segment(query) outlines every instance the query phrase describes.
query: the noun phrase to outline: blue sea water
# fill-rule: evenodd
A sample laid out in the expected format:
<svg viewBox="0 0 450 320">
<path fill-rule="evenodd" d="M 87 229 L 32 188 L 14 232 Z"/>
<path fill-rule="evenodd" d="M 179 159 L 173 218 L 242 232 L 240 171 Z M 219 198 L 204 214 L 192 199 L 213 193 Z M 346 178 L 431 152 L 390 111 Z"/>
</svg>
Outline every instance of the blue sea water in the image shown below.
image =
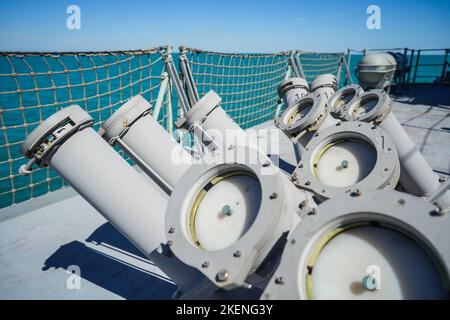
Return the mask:
<svg viewBox="0 0 450 320">
<path fill-rule="evenodd" d="M 21 142 L 38 124 L 58 110 L 72 104 L 77 104 L 89 111 L 96 124 L 105 120 L 126 100 L 139 93 L 152 103 L 156 100 L 164 64 L 158 53 L 134 55 L 125 52 L 105 55 L 62 56 L 57 59 L 51 56 L 38 56 L 16 57 L 0 56 L 0 118 L 1 122 L 0 143 L 0 208 L 61 188 L 66 183 L 51 169 L 36 170 L 29 176 L 18 176 L 18 168 L 27 161 L 19 152 Z M 266 69 L 258 67 L 259 60 L 250 60 L 248 64 L 243 60 L 235 61 L 231 58 L 216 56 L 205 57 L 204 64 L 193 65 L 193 71 L 201 95 L 213 87 L 223 98 L 226 111 L 243 127 L 249 127 L 273 119 L 277 100 L 276 87 L 283 78 L 286 71 L 284 57 L 273 58 Z M 432 82 L 441 76 L 442 66 L 425 66 L 418 69 L 418 82 Z M 423 55 L 420 62 L 430 64 L 442 64 L 444 55 Z M 352 55 L 350 68 L 354 82 L 357 83 L 354 70 L 362 56 Z M 164 126 L 168 126 L 166 114 L 162 114 L 160 121 Z M 176 119 L 177 109 L 173 108 L 173 118 Z M 173 53 L 174 59 L 177 62 L 177 54 Z M 341 79 L 345 77 L 343 69 Z M 173 104 L 176 106 L 176 94 Z"/>
</svg>

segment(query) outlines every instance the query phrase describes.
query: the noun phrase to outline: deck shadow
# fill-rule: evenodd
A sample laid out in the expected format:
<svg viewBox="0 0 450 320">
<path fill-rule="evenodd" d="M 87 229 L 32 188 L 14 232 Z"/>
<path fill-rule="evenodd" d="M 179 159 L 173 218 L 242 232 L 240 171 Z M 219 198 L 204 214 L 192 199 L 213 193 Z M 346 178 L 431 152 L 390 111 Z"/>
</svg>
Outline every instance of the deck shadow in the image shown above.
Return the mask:
<svg viewBox="0 0 450 320">
<path fill-rule="evenodd" d="M 140 300 L 147 299 L 171 299 L 172 296 L 176 289 L 175 285 L 163 279 L 158 275 L 134 265 L 126 260 L 127 254 L 143 257 L 137 249 L 110 224 L 105 223 L 96 230 L 88 239 L 93 242 L 107 244 L 123 250 L 122 255 L 124 260 L 109 255 L 90 247 L 79 241 L 73 241 L 63 245 L 50 256 L 46 260 L 42 268 L 43 272 L 55 267 L 55 269 L 61 268 L 66 269 L 71 265 L 75 265 L 79 267 L 81 271 L 81 278 L 120 296 L 126 299 Z M 147 260 L 150 265 L 152 263 Z"/>
</svg>

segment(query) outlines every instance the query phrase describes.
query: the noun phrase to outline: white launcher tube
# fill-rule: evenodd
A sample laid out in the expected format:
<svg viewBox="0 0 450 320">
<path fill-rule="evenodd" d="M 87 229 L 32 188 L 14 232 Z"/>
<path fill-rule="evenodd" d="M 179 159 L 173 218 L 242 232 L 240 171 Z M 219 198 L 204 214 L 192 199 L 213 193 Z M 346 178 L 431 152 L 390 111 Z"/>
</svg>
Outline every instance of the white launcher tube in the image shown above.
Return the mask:
<svg viewBox="0 0 450 320">
<path fill-rule="evenodd" d="M 434 192 L 440 185 L 439 178 L 419 151 L 414 144 L 395 116 L 391 111 L 384 120 L 380 123 L 380 127 L 388 133 L 393 139 L 399 158 L 401 165 L 401 169 L 400 182 L 407 192 L 417 196 L 427 196 Z M 436 203 L 439 207 L 445 211 L 450 210 L 450 191 L 447 191 Z"/>
<path fill-rule="evenodd" d="M 189 169 L 193 162 L 193 158 L 182 146 L 172 139 L 170 135 L 149 113 L 151 106 L 140 94 L 131 99 L 116 111 L 104 124 L 101 132 L 105 140 L 110 141 L 116 137 L 120 137 L 130 149 L 135 154 L 163 180 L 173 189 L 182 175 Z M 122 149 L 124 145 L 119 145 Z"/>
<path fill-rule="evenodd" d="M 144 179 L 92 129 L 91 125 L 66 130 L 65 139 L 56 139 L 51 143 L 45 142 L 48 137 L 62 135 L 63 131 L 57 133 L 57 129 L 69 122 L 73 128 L 78 126 L 80 120 L 92 120 L 88 114 L 78 106 L 72 106 L 58 112 L 44 122 L 29 135 L 22 146 L 21 152 L 32 159 L 36 156 L 36 152 L 44 146 L 48 149 L 45 157 L 37 160 L 40 165 L 48 165 L 56 170 L 72 187 L 141 251 L 147 256 L 161 244 L 165 242 L 164 223 L 167 201 L 166 197 L 161 191 L 147 183 Z"/>
<path fill-rule="evenodd" d="M 257 142 L 252 139 L 220 106 L 222 99 L 212 90 L 207 93 L 182 117 L 177 122 L 177 127 L 183 127 L 188 129 L 197 124 L 221 147 L 225 148 L 231 145 L 242 146 L 248 146 L 254 149 L 258 149 Z M 202 137 L 202 138 L 206 145 L 210 142 L 207 137 Z"/>
</svg>

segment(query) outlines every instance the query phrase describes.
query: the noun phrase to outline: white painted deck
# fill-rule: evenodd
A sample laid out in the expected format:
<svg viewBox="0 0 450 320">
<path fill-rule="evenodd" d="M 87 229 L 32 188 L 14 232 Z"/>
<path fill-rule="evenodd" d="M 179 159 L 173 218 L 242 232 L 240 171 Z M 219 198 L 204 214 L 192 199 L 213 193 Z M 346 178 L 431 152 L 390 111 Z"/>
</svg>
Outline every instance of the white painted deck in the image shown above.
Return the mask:
<svg viewBox="0 0 450 320">
<path fill-rule="evenodd" d="M 85 201 L 71 189 L 67 188 L 0 210 L 0 299 L 170 299 L 175 287 L 165 275 L 141 254 Z M 434 169 L 441 174 L 450 176 L 450 88 L 417 87 L 397 94 L 394 111 L 406 130 Z M 286 171 L 294 170 L 295 158 L 290 142 L 284 135 L 280 135 L 280 167 Z M 66 289 L 66 282 L 69 275 L 66 270 L 71 265 L 78 265 L 81 269 L 81 289 Z M 272 126 L 271 122 L 258 126 L 264 128 Z"/>
</svg>

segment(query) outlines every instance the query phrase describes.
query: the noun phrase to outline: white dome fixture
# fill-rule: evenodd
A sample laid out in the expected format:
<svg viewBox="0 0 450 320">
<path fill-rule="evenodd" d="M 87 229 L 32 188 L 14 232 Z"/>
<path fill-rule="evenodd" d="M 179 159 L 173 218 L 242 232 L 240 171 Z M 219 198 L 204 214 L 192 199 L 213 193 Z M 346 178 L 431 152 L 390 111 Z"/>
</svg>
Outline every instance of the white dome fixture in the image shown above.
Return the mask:
<svg viewBox="0 0 450 320">
<path fill-rule="evenodd" d="M 31 159 L 28 164 L 21 168 L 21 173 L 30 173 L 31 164 L 35 163 L 42 167 L 50 166 L 58 172 L 72 187 L 141 251 L 147 256 L 161 244 L 165 242 L 164 219 L 167 201 L 165 194 L 155 186 L 151 185 L 142 177 L 106 142 L 92 128 L 93 120 L 88 113 L 78 106 L 72 105 L 55 113 L 30 133 L 21 146 L 21 153 Z"/>
<path fill-rule="evenodd" d="M 166 234 L 169 245 L 176 257 L 188 265 L 198 269 L 217 286 L 229 290 L 246 285 L 246 278 L 257 269 L 278 241 L 299 220 L 296 212 L 300 203 L 304 206 L 314 205 L 311 197 L 305 191 L 297 189 L 281 171 L 272 164 L 266 155 L 260 153 L 258 160 L 252 163 L 236 160 L 236 155 L 248 152 L 248 148 L 236 147 L 224 149 L 224 154 L 214 151 L 211 155 L 214 161 L 210 164 L 198 166 L 194 165 L 181 179 L 170 198 L 166 216 Z M 266 173 L 267 169 L 272 169 L 271 175 Z"/>
<path fill-rule="evenodd" d="M 394 57 L 390 54 L 386 53 L 374 53 L 363 56 L 363 57 L 357 65 L 356 72 L 360 85 L 365 89 L 384 89 L 390 85 L 394 75 L 396 68 L 396 61 Z"/>
<path fill-rule="evenodd" d="M 417 196 L 427 197 L 434 193 L 441 186 L 442 180 L 432 169 L 399 122 L 392 110 L 392 103 L 388 94 L 382 90 L 374 89 L 363 94 L 349 104 L 343 110 L 342 116 L 350 120 L 370 122 L 378 126 L 388 133 L 396 147 L 401 166 L 400 182 L 402 186 L 407 192 Z M 436 203 L 441 209 L 442 213 L 450 211 L 450 191 L 448 191 L 441 197 L 436 199 Z"/>
<path fill-rule="evenodd" d="M 222 100 L 212 89 L 199 100 L 195 104 L 192 108 L 178 119 L 175 124 L 177 128 L 184 128 L 195 132 L 198 127 L 203 134 L 199 137 L 204 145 L 212 152 L 219 147 L 225 148 L 231 145 L 249 146 L 257 150 L 257 143 L 224 111 L 220 105 Z"/>
<path fill-rule="evenodd" d="M 330 106 L 330 111 L 333 116 L 340 118 L 340 114 L 343 107 L 344 108 L 355 99 L 361 95 L 365 91 L 358 85 L 353 84 L 349 85 L 343 87 L 337 91 L 331 97 L 328 101 L 328 105 Z"/>
<path fill-rule="evenodd" d="M 302 78 L 296 77 L 294 78 L 289 78 L 283 81 L 278 88 L 278 95 L 280 99 L 283 99 L 284 104 L 287 108 L 300 100 L 301 98 L 309 93 L 309 87 L 307 81 Z"/>
<path fill-rule="evenodd" d="M 136 163 L 168 193 L 173 189 L 182 175 L 189 169 L 192 164 L 193 160 L 192 156 L 179 144 L 174 140 L 166 130 L 150 115 L 151 105 L 140 94 L 133 97 L 112 114 L 110 118 L 104 122 L 100 134 L 112 145 L 117 145 L 132 158 L 136 161 Z"/>
<path fill-rule="evenodd" d="M 317 210 L 304 214 L 302 221 L 290 234 L 282 255 L 280 264 L 261 297 L 263 299 L 386 299 L 448 299 L 450 288 L 450 220 L 446 217 L 435 214 L 435 207 L 427 201 L 413 196 L 395 191 L 367 190 L 360 193 L 353 192 L 327 201 L 318 206 Z"/>
<path fill-rule="evenodd" d="M 311 92 L 318 94 L 320 94 L 327 102 L 331 97 L 336 91 L 339 86 L 337 82 L 337 77 L 332 74 L 323 74 L 318 76 L 311 82 L 310 89 L 311 87 Z"/>
<path fill-rule="evenodd" d="M 347 193 L 354 189 L 364 190 L 369 189 L 393 189 L 396 185 L 401 171 L 395 146 L 389 136 L 381 129 L 363 122 L 344 122 L 317 132 L 307 145 L 302 159 L 292 174 L 293 183 L 301 188 L 305 188 L 314 192 L 322 199 L 333 198 L 343 193 Z"/>
</svg>

